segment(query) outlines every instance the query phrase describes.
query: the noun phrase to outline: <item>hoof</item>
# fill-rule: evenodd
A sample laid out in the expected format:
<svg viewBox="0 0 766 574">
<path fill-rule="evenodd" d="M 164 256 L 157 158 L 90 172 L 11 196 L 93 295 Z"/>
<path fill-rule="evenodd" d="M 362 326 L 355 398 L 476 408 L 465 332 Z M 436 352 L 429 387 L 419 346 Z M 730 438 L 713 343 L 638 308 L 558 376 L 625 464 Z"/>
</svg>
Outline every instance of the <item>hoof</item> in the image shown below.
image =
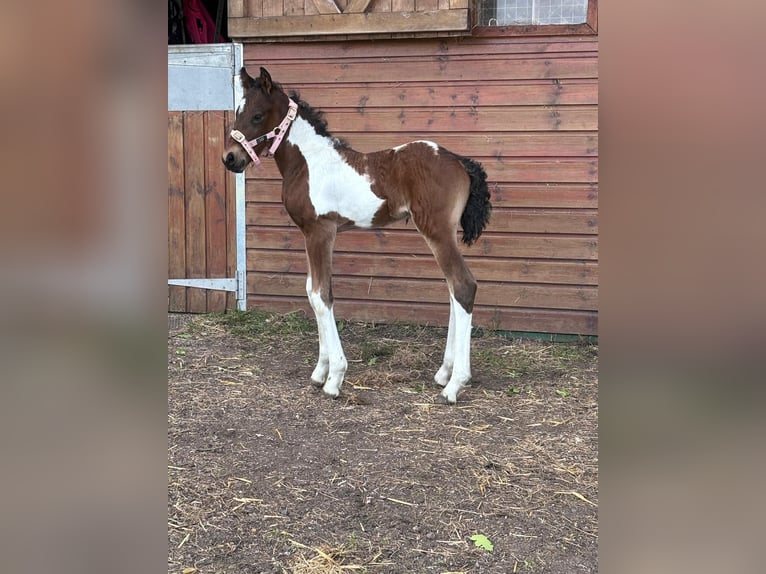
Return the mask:
<svg viewBox="0 0 766 574">
<path fill-rule="evenodd" d="M 311 385 L 315 387 L 316 388 L 321 388 L 324 386 L 325 382 L 326 381 L 317 381 L 312 378 L 310 381 Z"/>
<path fill-rule="evenodd" d="M 435 383 L 441 387 L 446 387 L 451 377 L 451 370 L 446 369 L 442 366 L 436 374 L 435 373 L 434 379 Z"/>
<path fill-rule="evenodd" d="M 442 404 L 453 405 L 457 404 L 457 395 L 451 396 L 443 391 L 438 395 L 437 401 Z"/>
</svg>

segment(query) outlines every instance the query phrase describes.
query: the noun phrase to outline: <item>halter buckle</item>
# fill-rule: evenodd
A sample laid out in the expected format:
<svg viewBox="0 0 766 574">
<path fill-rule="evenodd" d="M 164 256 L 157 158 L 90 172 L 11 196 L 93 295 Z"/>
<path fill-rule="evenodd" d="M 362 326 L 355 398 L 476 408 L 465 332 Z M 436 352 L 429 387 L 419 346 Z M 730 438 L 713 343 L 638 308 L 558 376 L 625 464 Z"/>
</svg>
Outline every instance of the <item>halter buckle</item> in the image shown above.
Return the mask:
<svg viewBox="0 0 766 574">
<path fill-rule="evenodd" d="M 297 116 L 297 111 L 298 109 L 297 104 L 295 104 L 291 99 L 290 102 L 289 108 L 287 114 L 287 118 L 291 121 L 295 120 Z"/>
</svg>

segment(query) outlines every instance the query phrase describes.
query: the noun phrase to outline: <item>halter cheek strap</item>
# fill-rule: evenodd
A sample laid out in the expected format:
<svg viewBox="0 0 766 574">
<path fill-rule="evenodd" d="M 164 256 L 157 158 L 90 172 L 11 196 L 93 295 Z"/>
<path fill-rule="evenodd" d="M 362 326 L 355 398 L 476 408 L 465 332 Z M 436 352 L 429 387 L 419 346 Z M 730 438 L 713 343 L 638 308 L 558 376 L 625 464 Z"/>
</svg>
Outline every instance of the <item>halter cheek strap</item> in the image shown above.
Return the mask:
<svg viewBox="0 0 766 574">
<path fill-rule="evenodd" d="M 242 132 L 238 130 L 232 130 L 229 135 L 241 145 L 251 158 L 256 166 L 263 169 L 261 162 L 254 148 L 262 143 L 270 140 L 274 140 L 268 151 L 262 157 L 272 157 L 276 152 L 284 137 L 288 128 L 297 116 L 298 105 L 292 99 L 288 99 L 289 103 L 288 112 L 279 125 L 269 132 L 257 138 L 248 141 Z"/>
</svg>

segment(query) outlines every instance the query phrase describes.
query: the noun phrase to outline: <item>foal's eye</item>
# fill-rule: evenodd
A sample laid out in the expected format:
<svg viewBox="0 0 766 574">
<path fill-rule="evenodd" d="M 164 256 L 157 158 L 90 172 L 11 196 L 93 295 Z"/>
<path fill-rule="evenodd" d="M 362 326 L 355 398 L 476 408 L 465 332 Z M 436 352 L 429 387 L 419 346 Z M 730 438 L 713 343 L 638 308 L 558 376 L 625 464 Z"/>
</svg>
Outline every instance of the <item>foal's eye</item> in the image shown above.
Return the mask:
<svg viewBox="0 0 766 574">
<path fill-rule="evenodd" d="M 255 124 L 260 123 L 263 119 L 264 115 L 260 113 L 256 113 L 252 118 L 252 123 Z"/>
</svg>

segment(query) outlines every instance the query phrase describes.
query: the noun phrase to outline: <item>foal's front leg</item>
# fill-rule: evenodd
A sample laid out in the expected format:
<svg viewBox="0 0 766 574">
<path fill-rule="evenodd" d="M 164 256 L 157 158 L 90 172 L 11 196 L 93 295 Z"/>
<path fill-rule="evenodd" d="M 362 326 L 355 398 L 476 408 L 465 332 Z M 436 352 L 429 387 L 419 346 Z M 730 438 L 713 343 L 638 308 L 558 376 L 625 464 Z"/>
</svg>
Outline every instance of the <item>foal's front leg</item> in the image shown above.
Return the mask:
<svg viewBox="0 0 766 574">
<path fill-rule="evenodd" d="M 307 277 L 306 289 L 308 298 L 316 317 L 317 321 L 319 344 L 319 354 L 317 364 L 311 375 L 311 381 L 314 386 L 321 387 L 325 384 L 329 370 L 329 355 L 324 333 L 319 320 L 319 313 L 321 313 L 321 308 L 318 313 L 312 294 L 313 293 L 311 276 L 310 271 Z"/>
<path fill-rule="evenodd" d="M 321 289 L 314 290 L 310 277 L 307 283 L 308 298 L 315 313 L 318 328 L 319 344 L 319 358 L 311 377 L 313 385 L 321 386 L 326 394 L 334 398 L 339 395 L 347 367 L 347 360 L 343 351 L 334 317 L 332 303 L 325 300 L 322 296 Z"/>
<path fill-rule="evenodd" d="M 336 230 L 334 226 L 317 224 L 310 232 L 305 232 L 307 254 L 309 261 L 309 273 L 306 286 L 308 298 L 316 317 L 319 340 L 319 358 L 311 377 L 313 385 L 321 386 L 326 394 L 334 398 L 339 395 L 347 367 L 347 361 L 340 340 L 334 316 L 331 277 L 331 260 Z"/>
</svg>

